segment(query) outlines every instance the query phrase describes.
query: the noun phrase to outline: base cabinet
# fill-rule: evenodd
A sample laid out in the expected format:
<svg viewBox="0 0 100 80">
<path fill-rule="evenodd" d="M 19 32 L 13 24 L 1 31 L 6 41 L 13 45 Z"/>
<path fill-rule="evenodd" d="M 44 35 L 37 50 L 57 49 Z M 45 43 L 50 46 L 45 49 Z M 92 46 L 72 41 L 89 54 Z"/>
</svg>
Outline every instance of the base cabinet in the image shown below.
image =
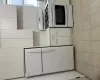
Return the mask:
<svg viewBox="0 0 100 80">
<path fill-rule="evenodd" d="M 32 49 L 26 49 L 25 52 L 25 60 L 26 70 L 26 74 L 25 76 L 27 77 L 39 75 L 51 73 L 63 71 L 72 70 L 74 69 L 74 61 L 73 50 L 73 46 L 61 46 L 63 47 L 59 46 L 61 47 L 52 47 L 40 48 L 36 49 L 38 48 Z"/>
<path fill-rule="evenodd" d="M 43 48 L 43 74 L 57 72 L 71 70 L 75 69 L 74 68 L 74 64 L 73 51 L 73 47 L 71 46 L 69 47 L 55 47 L 51 48 L 53 47 L 49 48 Z"/>
<path fill-rule="evenodd" d="M 26 69 L 25 74 L 26 72 L 25 76 L 27 77 L 37 75 L 41 75 L 42 74 L 42 70 L 41 59 L 41 48 L 39 49 L 32 49 L 26 50 L 25 59 L 26 64 L 25 62 L 26 66 Z"/>
<path fill-rule="evenodd" d="M 24 68 L 23 61 L 24 63 L 23 52 L 23 48 L 1 48 L 0 51 L 0 80 L 8 80 L 9 78 L 9 80 L 13 78 L 24 77 Z"/>
</svg>

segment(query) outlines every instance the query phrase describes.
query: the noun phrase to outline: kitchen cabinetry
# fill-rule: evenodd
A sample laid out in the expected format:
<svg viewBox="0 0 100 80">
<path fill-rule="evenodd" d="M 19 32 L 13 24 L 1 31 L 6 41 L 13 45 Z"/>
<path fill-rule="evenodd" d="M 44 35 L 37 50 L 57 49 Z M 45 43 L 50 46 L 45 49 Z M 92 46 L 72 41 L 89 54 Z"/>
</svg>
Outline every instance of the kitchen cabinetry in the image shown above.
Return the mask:
<svg viewBox="0 0 100 80">
<path fill-rule="evenodd" d="M 68 0 L 44 0 L 45 4 L 50 1 L 57 4 L 69 4 L 71 2 Z"/>
<path fill-rule="evenodd" d="M 42 74 L 42 67 L 41 63 L 42 65 L 41 60 L 41 48 L 37 49 L 39 48 L 35 49 L 29 49 L 25 51 L 25 58 L 26 72 L 26 76 L 25 74 L 26 77 L 35 75 L 39 75 Z"/>
<path fill-rule="evenodd" d="M 73 47 L 71 46 L 67 47 L 56 47 L 44 48 L 42 49 L 43 55 L 43 74 L 56 72 L 69 70 L 73 70 L 74 68 L 74 64 L 73 51 Z"/>
<path fill-rule="evenodd" d="M 31 29 L 35 31 L 39 31 L 39 28 L 38 25 L 39 27 L 38 22 L 38 8 L 33 6 L 24 6 L 23 9 L 23 29 Z"/>
<path fill-rule="evenodd" d="M 0 29 L 4 29 L 17 30 L 17 10 L 16 6 L 11 5 L 7 5 L 1 4 L 0 7 L 0 26 L 1 24 Z"/>
<path fill-rule="evenodd" d="M 21 48 L 33 46 L 34 42 L 35 43 L 33 39 L 33 38 L 35 35 L 33 31 L 29 30 L 12 30 L 14 31 L 10 30 L 2 30 L 0 31 L 1 33 L 1 38 L 0 36 L 1 40 L 0 39 L 1 43 L 1 48 Z"/>
<path fill-rule="evenodd" d="M 68 28 L 50 28 L 50 44 L 53 45 L 72 45 L 72 29 Z"/>
<path fill-rule="evenodd" d="M 68 6 L 70 2 L 68 1 L 70 0 L 53 0 L 54 4 L 63 5 L 64 4 L 68 4 Z"/>
<path fill-rule="evenodd" d="M 24 59 L 23 55 L 24 57 L 23 52 L 23 48 L 0 48 L 0 71 L 1 77 L 0 75 L 0 80 L 10 79 L 13 78 L 24 77 L 24 68 L 23 61 L 24 63 Z"/>
<path fill-rule="evenodd" d="M 17 6 L 18 12 L 18 26 L 19 24 L 18 29 L 24 29 L 28 30 L 39 31 L 39 26 L 38 23 L 39 25 L 38 20 L 38 7 L 30 6 L 22 6 L 24 7 L 20 6 Z"/>
<path fill-rule="evenodd" d="M 74 68 L 74 59 L 73 50 L 73 46 L 65 46 L 51 47 L 47 46 L 49 47 L 43 47 L 45 48 L 40 47 L 40 48 L 29 49 L 25 49 L 25 63 L 26 69 L 25 74 L 26 72 L 26 77 L 34 76 L 39 75 L 50 73 L 58 72 L 62 71 L 73 70 Z"/>
</svg>

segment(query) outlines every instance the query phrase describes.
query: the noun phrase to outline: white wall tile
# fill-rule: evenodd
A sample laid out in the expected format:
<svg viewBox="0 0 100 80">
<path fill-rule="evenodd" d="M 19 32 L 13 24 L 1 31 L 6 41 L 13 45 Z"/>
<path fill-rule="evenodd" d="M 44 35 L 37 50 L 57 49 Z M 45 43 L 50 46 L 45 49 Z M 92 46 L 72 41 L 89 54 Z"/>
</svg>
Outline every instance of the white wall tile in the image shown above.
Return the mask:
<svg viewBox="0 0 100 80">
<path fill-rule="evenodd" d="M 92 40 L 100 40 L 100 27 L 95 27 L 97 28 L 93 28 L 92 31 Z"/>
</svg>

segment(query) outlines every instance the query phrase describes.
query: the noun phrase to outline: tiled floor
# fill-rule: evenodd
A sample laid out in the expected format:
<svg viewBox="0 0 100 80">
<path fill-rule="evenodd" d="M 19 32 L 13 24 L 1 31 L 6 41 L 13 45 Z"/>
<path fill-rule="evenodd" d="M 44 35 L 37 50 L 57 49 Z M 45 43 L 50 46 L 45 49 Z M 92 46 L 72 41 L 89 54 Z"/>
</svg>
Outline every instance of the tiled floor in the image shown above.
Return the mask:
<svg viewBox="0 0 100 80">
<path fill-rule="evenodd" d="M 69 71 L 71 72 L 67 72 L 56 74 L 48 75 L 36 77 L 30 78 L 16 79 L 17 80 L 67 80 L 72 79 L 78 77 L 85 77 L 79 73 L 75 71 Z"/>
</svg>

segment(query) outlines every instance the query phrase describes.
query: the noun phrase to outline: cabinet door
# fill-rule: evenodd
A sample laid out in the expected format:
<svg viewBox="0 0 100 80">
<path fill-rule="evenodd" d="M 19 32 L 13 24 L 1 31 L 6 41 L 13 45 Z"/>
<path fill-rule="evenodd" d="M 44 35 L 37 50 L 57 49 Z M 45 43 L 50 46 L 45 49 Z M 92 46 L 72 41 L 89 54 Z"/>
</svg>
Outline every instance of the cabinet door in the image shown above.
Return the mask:
<svg viewBox="0 0 100 80">
<path fill-rule="evenodd" d="M 43 74 L 56 72 L 69 70 L 73 70 L 74 68 L 74 60 L 73 51 L 73 47 L 71 46 L 66 47 L 68 46 L 63 47 L 65 46 L 61 47 L 57 47 L 45 48 L 42 49 L 43 55 L 42 53 L 43 57 Z"/>
<path fill-rule="evenodd" d="M 71 37 L 57 37 L 57 45 L 72 45 L 72 42 Z"/>
<path fill-rule="evenodd" d="M 57 31 L 57 37 L 68 37 L 72 35 L 72 29 L 70 28 L 59 28 L 55 31 Z"/>
<path fill-rule="evenodd" d="M 37 49 L 29 49 L 25 50 L 25 60 L 26 72 L 26 76 L 25 74 L 26 77 L 38 75 L 42 74 L 42 70 L 41 59 L 41 49 L 39 48 Z"/>
<path fill-rule="evenodd" d="M 53 34 L 55 37 L 67 37 L 72 35 L 72 29 L 70 28 L 50 28 L 50 32 L 51 38 Z"/>
<path fill-rule="evenodd" d="M 55 29 L 50 29 L 50 41 L 51 45 L 72 45 L 72 39 L 71 41 L 72 33 L 71 29 L 67 28 L 57 28 Z"/>
<path fill-rule="evenodd" d="M 23 28 L 26 29 L 32 30 L 35 31 L 39 31 L 39 28 L 38 25 L 39 27 L 38 22 L 38 8 L 33 6 L 23 6 Z"/>
</svg>

